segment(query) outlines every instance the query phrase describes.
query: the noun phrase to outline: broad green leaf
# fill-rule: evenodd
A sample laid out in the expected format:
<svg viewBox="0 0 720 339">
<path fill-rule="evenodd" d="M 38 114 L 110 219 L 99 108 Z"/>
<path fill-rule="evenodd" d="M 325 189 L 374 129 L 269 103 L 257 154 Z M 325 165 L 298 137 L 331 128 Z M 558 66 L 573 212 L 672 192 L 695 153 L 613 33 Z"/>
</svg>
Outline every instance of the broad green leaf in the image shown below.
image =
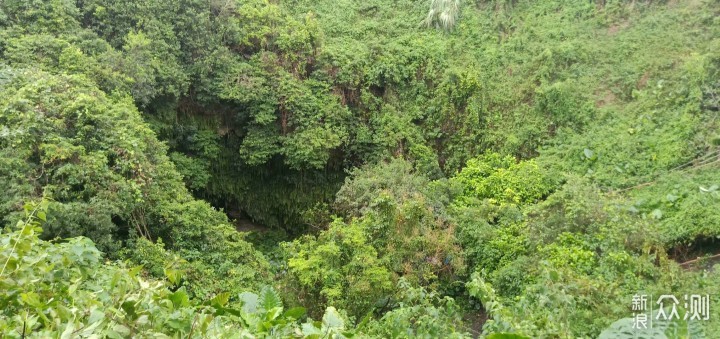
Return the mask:
<svg viewBox="0 0 720 339">
<path fill-rule="evenodd" d="M 344 322 L 340 315 L 334 307 L 331 306 L 327 308 L 322 320 L 323 328 L 326 329 L 335 329 L 340 330 L 344 329 Z"/>
<path fill-rule="evenodd" d="M 174 307 L 176 308 L 187 307 L 190 303 L 189 297 L 186 292 L 184 287 L 182 287 L 176 291 L 168 296 L 168 297 L 172 302 Z"/>
<path fill-rule="evenodd" d="M 265 320 L 267 321 L 271 321 L 276 319 L 282 312 L 282 307 L 276 307 L 266 311 Z"/>
<path fill-rule="evenodd" d="M 164 268 L 164 273 L 168 280 L 174 285 L 178 285 L 182 281 L 183 275 L 184 272 L 182 270 L 170 268 Z"/>
<path fill-rule="evenodd" d="M 244 292 L 239 295 L 239 297 L 242 303 L 242 310 L 247 313 L 254 313 L 258 310 L 259 304 L 259 298 L 257 294 L 250 292 Z"/>
<path fill-rule="evenodd" d="M 305 337 L 309 337 L 313 335 L 320 335 L 323 333 L 320 328 L 316 327 L 314 324 L 310 323 L 303 323 L 301 327 L 302 333 Z"/>
<path fill-rule="evenodd" d="M 71 339 L 74 331 L 74 318 L 73 321 L 68 322 L 65 328 L 60 337 L 62 339 Z"/>
<path fill-rule="evenodd" d="M 223 293 L 219 293 L 214 297 L 207 302 L 212 306 L 217 307 L 223 307 L 228 303 L 230 295 L 230 293 L 225 292 Z"/>
<path fill-rule="evenodd" d="M 121 306 L 122 308 L 130 319 L 135 319 L 136 315 L 136 302 L 133 300 L 129 300 L 124 302 L 123 302 Z"/>
<path fill-rule="evenodd" d="M 299 319 L 306 314 L 306 309 L 302 307 L 295 307 L 286 311 L 283 315 L 284 318 L 288 318 Z"/>
</svg>

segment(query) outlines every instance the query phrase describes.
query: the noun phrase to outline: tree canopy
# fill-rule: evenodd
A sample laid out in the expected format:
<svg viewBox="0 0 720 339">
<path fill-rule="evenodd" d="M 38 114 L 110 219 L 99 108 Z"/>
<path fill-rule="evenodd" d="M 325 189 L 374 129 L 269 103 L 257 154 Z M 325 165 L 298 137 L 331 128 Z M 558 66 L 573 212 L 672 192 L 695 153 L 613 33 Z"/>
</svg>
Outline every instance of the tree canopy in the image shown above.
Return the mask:
<svg viewBox="0 0 720 339">
<path fill-rule="evenodd" d="M 718 312 L 710 305 L 708 319 L 683 319 L 693 306 L 678 304 L 681 316 L 638 331 L 633 301 L 640 297 L 707 295 L 712 306 L 720 301 L 716 262 L 720 232 L 720 133 L 720 5 L 717 1 L 413 0 L 328 1 L 205 0 L 5 0 L 0 3 L 0 323 L 0 337 L 215 337 L 550 338 L 711 337 L 720 330 Z"/>
</svg>

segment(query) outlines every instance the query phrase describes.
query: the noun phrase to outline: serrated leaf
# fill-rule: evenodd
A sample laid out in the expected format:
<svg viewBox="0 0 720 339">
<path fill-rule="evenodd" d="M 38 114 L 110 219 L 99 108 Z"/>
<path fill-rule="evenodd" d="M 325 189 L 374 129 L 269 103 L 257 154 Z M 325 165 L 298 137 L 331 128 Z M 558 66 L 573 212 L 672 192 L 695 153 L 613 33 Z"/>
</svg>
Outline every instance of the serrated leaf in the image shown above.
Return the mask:
<svg viewBox="0 0 720 339">
<path fill-rule="evenodd" d="M 182 280 L 184 273 L 182 270 L 180 270 L 172 268 L 164 268 L 162 273 L 165 273 L 165 277 L 174 285 L 179 285 Z"/>
<path fill-rule="evenodd" d="M 222 293 L 220 293 L 216 295 L 216 296 L 209 300 L 209 304 L 214 307 L 221 307 L 225 306 L 228 302 L 229 301 L 230 293 L 226 292 Z"/>
<path fill-rule="evenodd" d="M 278 307 L 282 308 L 282 301 L 280 297 L 274 289 L 270 287 L 266 286 L 261 290 L 260 297 L 260 307 L 265 310 L 270 310 Z"/>
</svg>

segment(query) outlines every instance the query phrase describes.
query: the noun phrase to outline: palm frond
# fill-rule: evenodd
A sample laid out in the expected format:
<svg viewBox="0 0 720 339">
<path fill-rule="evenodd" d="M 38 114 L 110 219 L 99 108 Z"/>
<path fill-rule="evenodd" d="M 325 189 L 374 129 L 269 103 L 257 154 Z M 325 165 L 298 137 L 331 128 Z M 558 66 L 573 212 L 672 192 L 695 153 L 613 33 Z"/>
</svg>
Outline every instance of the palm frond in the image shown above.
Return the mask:
<svg viewBox="0 0 720 339">
<path fill-rule="evenodd" d="M 426 18 L 423 22 L 425 26 L 429 27 L 433 26 L 437 28 L 441 28 L 445 30 L 451 30 L 456 24 L 459 14 L 459 10 L 460 0 L 432 0 L 428 14 Z"/>
</svg>

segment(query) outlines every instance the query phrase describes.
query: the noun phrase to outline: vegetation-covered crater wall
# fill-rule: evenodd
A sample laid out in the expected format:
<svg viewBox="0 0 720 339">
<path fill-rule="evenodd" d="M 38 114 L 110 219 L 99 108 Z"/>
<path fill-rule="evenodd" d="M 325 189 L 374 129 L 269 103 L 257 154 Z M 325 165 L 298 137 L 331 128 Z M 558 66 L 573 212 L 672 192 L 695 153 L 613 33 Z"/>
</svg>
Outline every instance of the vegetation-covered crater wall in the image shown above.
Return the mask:
<svg viewBox="0 0 720 339">
<path fill-rule="evenodd" d="M 720 83 L 720 8 L 717 1 L 434 1 L 179 0 L 119 1 L 5 0 L 0 3 L 0 260 L 0 333 L 11 337 L 103 334 L 112 337 L 155 335 L 187 336 L 374 337 L 510 337 L 620 337 L 629 333 L 634 295 L 703 294 L 718 303 L 716 271 L 705 257 L 719 254 L 718 179 Z M 720 325 L 714 312 L 707 322 L 669 321 L 643 334 L 656 337 L 711 336 Z M 248 235 L 232 218 L 257 225 Z"/>
</svg>

